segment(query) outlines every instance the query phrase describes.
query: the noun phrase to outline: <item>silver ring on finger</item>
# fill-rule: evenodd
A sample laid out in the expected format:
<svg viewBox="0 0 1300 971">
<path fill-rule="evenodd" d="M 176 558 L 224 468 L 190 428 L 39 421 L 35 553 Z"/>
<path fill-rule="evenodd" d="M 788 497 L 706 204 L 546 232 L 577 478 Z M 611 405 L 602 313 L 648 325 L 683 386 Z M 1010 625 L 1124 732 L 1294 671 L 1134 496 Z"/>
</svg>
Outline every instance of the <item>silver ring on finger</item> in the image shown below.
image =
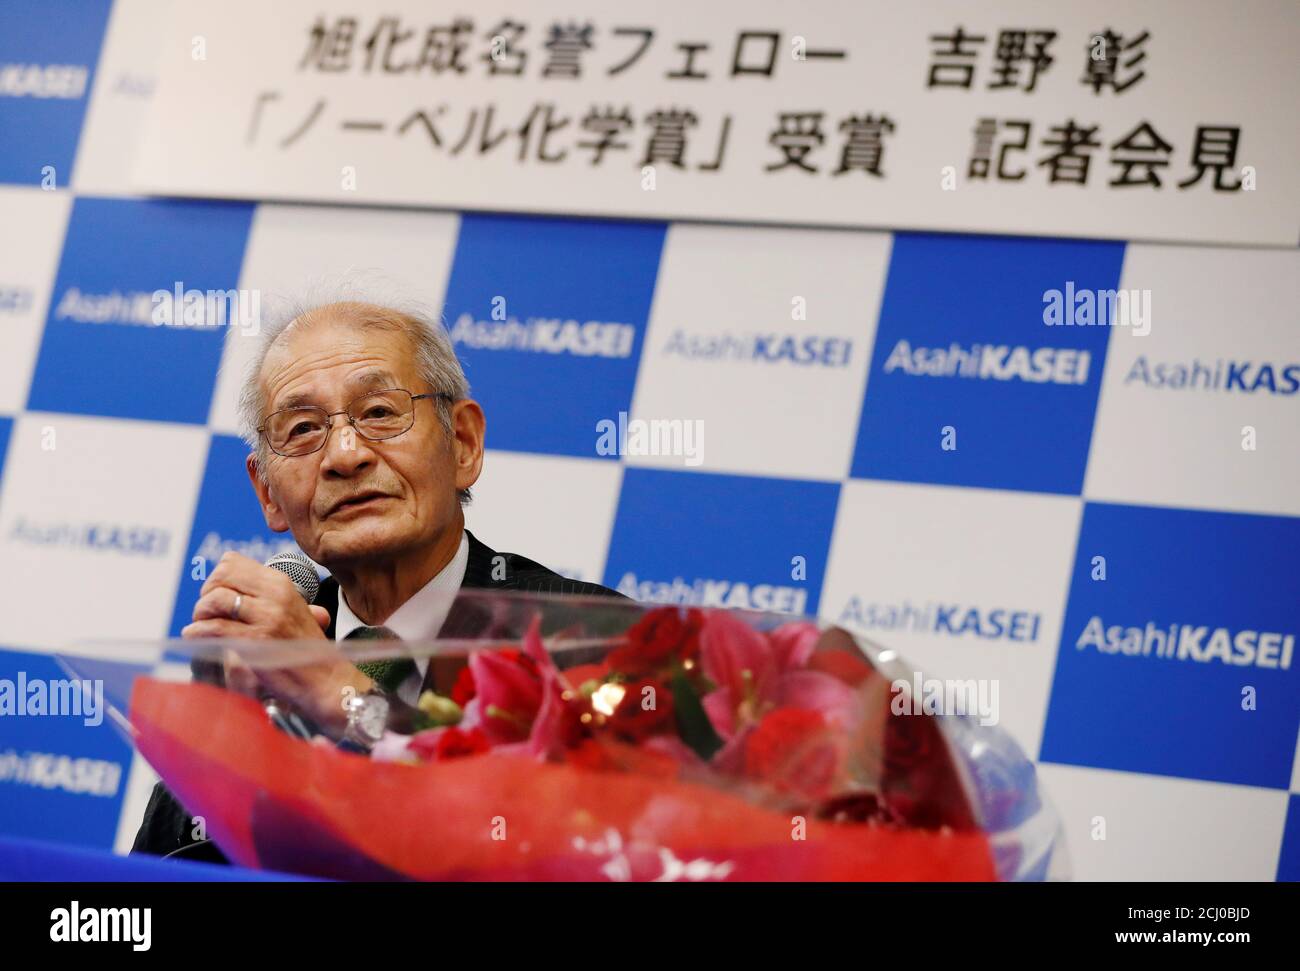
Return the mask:
<svg viewBox="0 0 1300 971">
<path fill-rule="evenodd" d="M 240 614 L 243 598 L 242 594 L 237 593 L 234 602 L 230 615 L 231 619 L 237 622 L 240 620 Z"/>
</svg>

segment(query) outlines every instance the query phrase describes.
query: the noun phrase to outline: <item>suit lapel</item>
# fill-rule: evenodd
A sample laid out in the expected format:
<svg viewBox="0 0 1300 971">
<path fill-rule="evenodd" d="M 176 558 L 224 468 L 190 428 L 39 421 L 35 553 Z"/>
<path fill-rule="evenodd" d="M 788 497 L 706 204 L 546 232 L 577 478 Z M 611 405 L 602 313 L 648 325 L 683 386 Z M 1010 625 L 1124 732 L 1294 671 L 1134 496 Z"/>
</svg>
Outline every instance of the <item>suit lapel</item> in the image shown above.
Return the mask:
<svg viewBox="0 0 1300 971">
<path fill-rule="evenodd" d="M 492 578 L 493 560 L 498 554 L 477 539 L 470 531 L 466 530 L 469 546 L 466 570 L 462 583 L 462 588 L 481 588 L 495 585 Z"/>
<path fill-rule="evenodd" d="M 491 619 L 490 611 L 481 605 L 458 597 L 453 603 L 437 636 L 441 638 L 466 637 L 474 636 L 485 630 Z M 465 530 L 469 545 L 465 574 L 460 589 L 475 589 L 488 586 L 491 582 L 492 560 L 497 553 L 476 539 L 469 530 Z M 438 658 L 431 658 L 427 667 L 421 692 L 434 689 Z M 455 663 L 457 669 L 460 665 L 458 659 Z"/>
</svg>

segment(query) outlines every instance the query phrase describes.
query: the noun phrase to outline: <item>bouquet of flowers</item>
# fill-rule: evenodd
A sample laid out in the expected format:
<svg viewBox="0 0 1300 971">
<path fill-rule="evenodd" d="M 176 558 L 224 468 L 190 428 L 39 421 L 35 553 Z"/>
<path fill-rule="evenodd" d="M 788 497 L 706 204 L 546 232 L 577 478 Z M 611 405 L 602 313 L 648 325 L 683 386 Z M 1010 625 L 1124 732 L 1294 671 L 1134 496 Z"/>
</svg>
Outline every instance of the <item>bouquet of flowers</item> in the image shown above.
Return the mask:
<svg viewBox="0 0 1300 971">
<path fill-rule="evenodd" d="M 227 855 L 242 865 L 344 878 L 450 880 L 957 880 L 1036 879 L 1060 873 L 1060 827 L 1036 790 L 1033 768 L 1004 734 L 964 716 L 925 714 L 891 703 L 913 680 L 897 657 L 841 629 L 778 615 L 465 591 L 439 639 L 424 645 L 374 641 L 346 649 L 356 662 L 403 655 L 428 662 L 419 706 L 426 727 L 409 735 L 385 734 L 368 757 L 276 731 L 258 701 L 208 684 L 135 679 L 128 716 L 136 746 Z M 257 645 L 229 643 L 256 665 Z M 289 664 L 293 654 L 280 649 L 268 663 Z"/>
</svg>

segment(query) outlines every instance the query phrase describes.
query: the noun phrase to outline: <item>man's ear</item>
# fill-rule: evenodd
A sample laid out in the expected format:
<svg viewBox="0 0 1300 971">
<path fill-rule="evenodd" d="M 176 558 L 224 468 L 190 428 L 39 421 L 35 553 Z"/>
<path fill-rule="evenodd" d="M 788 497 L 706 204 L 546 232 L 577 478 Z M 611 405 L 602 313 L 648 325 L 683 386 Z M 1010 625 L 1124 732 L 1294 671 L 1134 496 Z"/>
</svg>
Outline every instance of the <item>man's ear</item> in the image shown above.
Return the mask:
<svg viewBox="0 0 1300 971">
<path fill-rule="evenodd" d="M 288 532 L 289 525 L 280 508 L 270 495 L 269 486 L 264 482 L 259 474 L 257 460 L 255 453 L 250 453 L 246 458 L 246 468 L 252 485 L 263 511 L 265 519 L 270 529 L 276 532 Z"/>
<path fill-rule="evenodd" d="M 451 413 L 453 437 L 453 455 L 455 466 L 455 485 L 457 490 L 469 489 L 477 480 L 481 472 L 485 437 L 485 415 L 480 405 L 472 399 L 463 399 L 453 404 Z"/>
</svg>

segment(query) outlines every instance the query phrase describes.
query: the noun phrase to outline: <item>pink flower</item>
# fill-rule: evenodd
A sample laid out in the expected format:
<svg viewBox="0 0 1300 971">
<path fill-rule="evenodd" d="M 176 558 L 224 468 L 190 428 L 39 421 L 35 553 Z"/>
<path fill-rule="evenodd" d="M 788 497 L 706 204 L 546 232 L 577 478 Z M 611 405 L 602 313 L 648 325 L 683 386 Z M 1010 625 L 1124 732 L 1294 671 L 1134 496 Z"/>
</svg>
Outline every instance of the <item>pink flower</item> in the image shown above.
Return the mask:
<svg viewBox="0 0 1300 971">
<path fill-rule="evenodd" d="M 540 635 L 540 615 L 534 618 L 523 640 L 524 655 L 534 662 L 540 674 L 540 704 L 527 741 L 526 751 L 533 756 L 544 759 L 560 757 L 565 750 L 576 746 L 587 733 L 581 720 L 582 713 L 589 712 L 588 704 L 559 671 L 543 645 Z"/>
<path fill-rule="evenodd" d="M 733 763 L 743 735 L 775 708 L 795 708 L 821 714 L 829 724 L 846 724 L 856 695 L 849 686 L 829 674 L 806 669 L 819 635 L 815 626 L 805 622 L 786 623 L 765 636 L 722 610 L 708 613 L 700 636 L 703 673 L 718 687 L 701 700 L 715 732 L 728 744 L 715 756 L 722 765 Z"/>
<path fill-rule="evenodd" d="M 479 727 L 492 745 L 520 742 L 528 738 L 543 701 L 543 679 L 534 658 L 511 651 L 475 651 L 468 658 L 476 694 L 466 707 L 466 717 L 461 724 L 467 729 Z"/>
<path fill-rule="evenodd" d="M 767 637 L 778 660 L 778 665 L 783 671 L 807 666 L 814 652 L 820 633 L 816 625 L 808 622 L 798 621 L 784 624 L 769 632 Z"/>
<path fill-rule="evenodd" d="M 560 757 L 563 750 L 577 744 L 587 732 L 580 716 L 590 709 L 585 700 L 559 671 L 542 643 L 539 616 L 532 621 L 520 649 L 472 652 L 468 660 L 473 696 L 466 704 L 459 728 L 467 734 L 479 730 L 491 747 L 504 753 L 531 755 L 543 759 Z"/>
</svg>

